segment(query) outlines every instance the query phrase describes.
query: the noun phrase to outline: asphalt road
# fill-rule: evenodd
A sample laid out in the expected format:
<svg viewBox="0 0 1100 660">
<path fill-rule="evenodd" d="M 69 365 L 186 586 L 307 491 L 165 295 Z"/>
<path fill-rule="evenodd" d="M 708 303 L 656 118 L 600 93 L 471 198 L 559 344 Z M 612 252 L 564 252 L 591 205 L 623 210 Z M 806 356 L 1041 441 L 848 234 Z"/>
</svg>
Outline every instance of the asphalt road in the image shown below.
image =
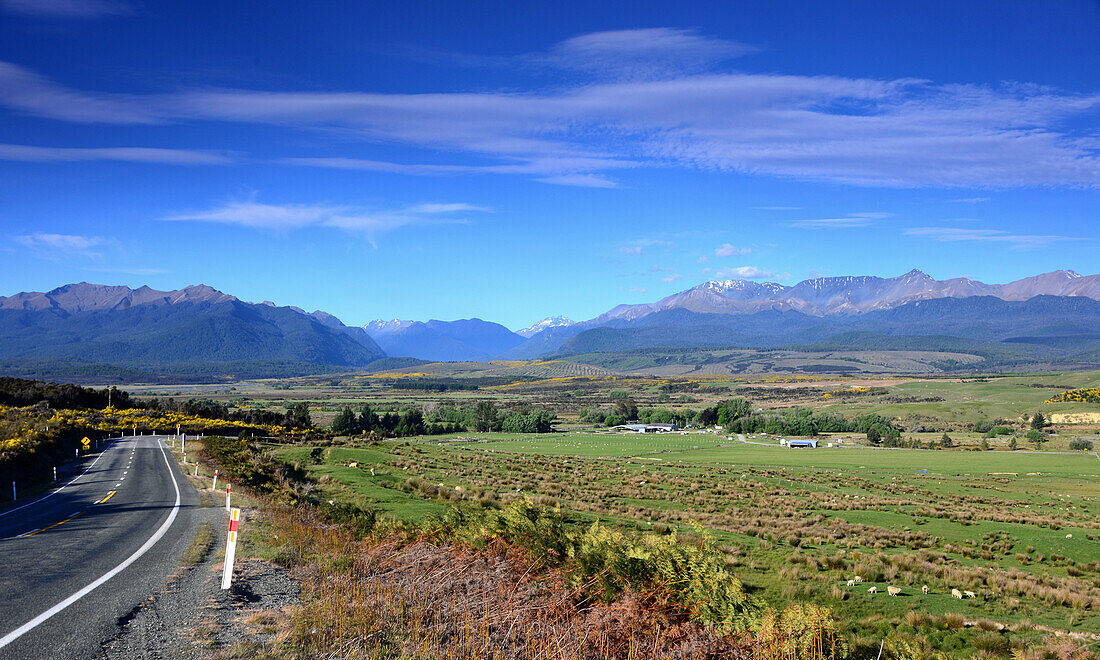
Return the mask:
<svg viewBox="0 0 1100 660">
<path fill-rule="evenodd" d="M 116 636 L 120 625 L 139 603 L 161 588 L 194 535 L 200 498 L 166 448 L 163 437 L 140 436 L 117 439 L 82 461 L 72 482 L 59 489 L 0 510 L 0 659 L 95 658 L 106 641 Z"/>
</svg>

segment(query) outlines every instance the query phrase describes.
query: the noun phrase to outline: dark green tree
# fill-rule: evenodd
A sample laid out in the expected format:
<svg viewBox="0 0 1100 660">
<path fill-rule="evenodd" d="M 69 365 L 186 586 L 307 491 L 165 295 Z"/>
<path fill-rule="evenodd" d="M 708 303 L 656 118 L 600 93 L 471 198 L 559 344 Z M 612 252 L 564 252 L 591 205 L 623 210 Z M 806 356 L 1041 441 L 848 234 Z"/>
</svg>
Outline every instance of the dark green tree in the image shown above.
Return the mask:
<svg viewBox="0 0 1100 660">
<path fill-rule="evenodd" d="M 300 402 L 289 406 L 284 418 L 284 424 L 287 426 L 303 428 L 312 428 L 312 422 L 309 410 L 309 405 L 305 402 Z"/>
<path fill-rule="evenodd" d="M 331 429 L 335 435 L 351 435 L 355 433 L 359 430 L 358 420 L 350 406 L 345 406 L 335 417 L 332 423 Z"/>
<path fill-rule="evenodd" d="M 627 420 L 638 420 L 638 407 L 635 401 L 631 398 L 624 398 L 616 401 L 613 407 L 613 413 Z"/>
<path fill-rule="evenodd" d="M 368 404 L 363 404 L 360 408 L 358 420 L 358 428 L 363 431 L 367 432 L 378 429 L 379 424 L 379 417 Z"/>
<path fill-rule="evenodd" d="M 1038 411 L 1031 417 L 1030 424 L 1032 429 L 1042 431 L 1048 424 L 1047 420 L 1042 412 Z"/>
<path fill-rule="evenodd" d="M 474 412 L 473 423 L 474 429 L 478 431 L 498 431 L 501 427 L 501 423 L 496 406 L 492 401 L 480 401 L 477 405 Z"/>
<path fill-rule="evenodd" d="M 877 427 L 869 427 L 866 432 L 867 441 L 873 445 L 878 445 L 881 441 L 881 434 Z"/>
<path fill-rule="evenodd" d="M 954 446 L 953 440 L 945 430 L 940 440 L 940 445 L 945 448 L 949 448 Z"/>
</svg>

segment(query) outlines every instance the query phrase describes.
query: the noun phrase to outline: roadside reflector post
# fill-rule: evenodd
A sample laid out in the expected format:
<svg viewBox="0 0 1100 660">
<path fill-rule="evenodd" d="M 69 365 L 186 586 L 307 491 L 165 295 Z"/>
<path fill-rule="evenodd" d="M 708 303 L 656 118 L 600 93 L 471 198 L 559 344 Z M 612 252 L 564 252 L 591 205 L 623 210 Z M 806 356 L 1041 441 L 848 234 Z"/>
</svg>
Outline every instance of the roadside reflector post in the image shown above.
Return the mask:
<svg viewBox="0 0 1100 660">
<path fill-rule="evenodd" d="M 181 452 L 186 453 L 186 434 L 183 434 L 181 438 Z"/>
<path fill-rule="evenodd" d="M 221 587 L 224 590 L 230 588 L 231 583 L 237 538 L 240 509 L 236 508 L 231 510 L 227 542 Z"/>
<path fill-rule="evenodd" d="M 194 476 L 198 477 L 198 464 L 197 461 L 195 465 Z"/>
<path fill-rule="evenodd" d="M 212 490 L 216 491 L 216 487 L 219 474 L 219 470 L 215 469 L 212 486 Z"/>
<path fill-rule="evenodd" d="M 53 467 L 53 481 L 56 481 L 57 479 L 57 471 L 56 467 Z"/>
<path fill-rule="evenodd" d="M 231 483 L 227 482 L 226 497 L 226 513 L 231 511 L 230 503 L 231 491 Z"/>
<path fill-rule="evenodd" d="M 17 501 L 16 481 L 12 481 L 12 490 L 13 502 Z"/>
</svg>

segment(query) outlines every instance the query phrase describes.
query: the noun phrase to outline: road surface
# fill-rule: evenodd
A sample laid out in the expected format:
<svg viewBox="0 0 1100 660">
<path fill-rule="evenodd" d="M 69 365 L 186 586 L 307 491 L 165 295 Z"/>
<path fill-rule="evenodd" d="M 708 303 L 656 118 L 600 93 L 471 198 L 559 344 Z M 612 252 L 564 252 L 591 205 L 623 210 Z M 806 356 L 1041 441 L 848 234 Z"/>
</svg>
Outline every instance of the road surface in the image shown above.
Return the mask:
<svg viewBox="0 0 1100 660">
<path fill-rule="evenodd" d="M 138 436 L 113 440 L 98 453 L 86 457 L 71 481 L 60 479 L 61 487 L 0 510 L 0 659 L 94 658 L 104 643 L 118 634 L 119 626 L 136 606 L 161 587 L 194 535 L 200 498 L 166 448 L 164 437 Z"/>
</svg>

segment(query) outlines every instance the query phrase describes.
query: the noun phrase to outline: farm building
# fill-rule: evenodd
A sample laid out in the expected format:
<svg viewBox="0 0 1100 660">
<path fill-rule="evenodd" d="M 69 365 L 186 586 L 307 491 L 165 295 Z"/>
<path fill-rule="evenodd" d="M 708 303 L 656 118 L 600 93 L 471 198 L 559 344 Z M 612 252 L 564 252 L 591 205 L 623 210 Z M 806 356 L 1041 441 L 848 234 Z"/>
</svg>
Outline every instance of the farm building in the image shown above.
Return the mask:
<svg viewBox="0 0 1100 660">
<path fill-rule="evenodd" d="M 783 441 L 788 448 L 817 448 L 819 441 L 815 439 L 791 439 L 789 440 Z"/>
<path fill-rule="evenodd" d="M 626 424 L 612 427 L 613 430 L 627 431 L 637 433 L 662 433 L 671 432 L 679 430 L 677 425 L 673 424 L 664 424 L 660 423 L 652 424 L 639 424 Z"/>
</svg>

